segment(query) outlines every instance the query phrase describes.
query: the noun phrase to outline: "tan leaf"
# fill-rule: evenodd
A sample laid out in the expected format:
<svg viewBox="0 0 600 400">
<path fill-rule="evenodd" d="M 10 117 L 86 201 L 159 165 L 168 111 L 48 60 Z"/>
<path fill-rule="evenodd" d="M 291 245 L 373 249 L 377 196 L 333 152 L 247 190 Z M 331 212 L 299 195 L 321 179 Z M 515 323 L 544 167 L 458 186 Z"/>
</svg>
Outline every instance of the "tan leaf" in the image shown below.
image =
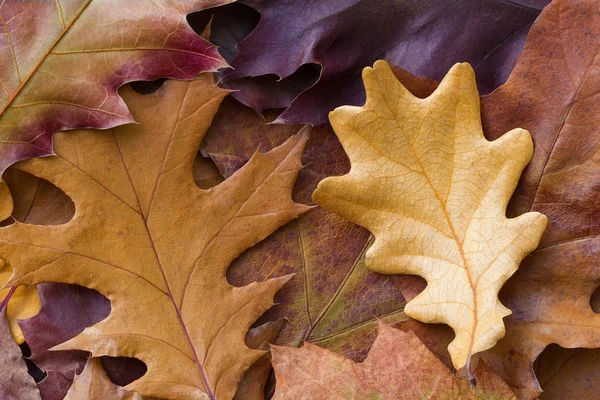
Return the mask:
<svg viewBox="0 0 600 400">
<path fill-rule="evenodd" d="M 75 377 L 72 385 L 64 399 L 66 400 L 100 399 L 105 400 L 150 400 L 150 398 L 134 392 L 123 390 L 112 382 L 105 371 L 99 358 L 90 358 L 81 374 Z"/>
<path fill-rule="evenodd" d="M 277 382 L 274 400 L 351 399 L 361 400 L 366 399 L 399 400 L 428 399 L 432 400 L 503 399 L 516 399 L 508 385 L 490 371 L 482 361 L 474 372 L 478 382 L 477 388 L 472 388 L 468 382 L 458 378 L 438 359 L 431 353 L 413 332 L 402 332 L 380 322 L 378 335 L 364 363 L 355 363 L 338 355 L 307 342 L 299 349 L 288 347 L 272 346 L 273 361 Z"/>
<path fill-rule="evenodd" d="M 546 225 L 546 218 L 538 213 L 528 213 L 512 219 L 505 218 L 506 205 L 533 150 L 532 141 L 527 131 L 516 128 L 494 142 L 487 141 L 482 134 L 478 93 L 472 68 L 467 64 L 455 64 L 433 95 L 423 99 L 413 96 L 397 79 L 384 61 L 378 61 L 374 67 L 362 71 L 368 98 L 364 107 L 340 107 L 330 114 L 331 123 L 351 161 L 351 173 L 321 181 L 313 196 L 317 203 L 370 230 L 375 235 L 375 241 L 367 253 L 367 266 L 377 272 L 392 274 L 404 273 L 423 276 L 428 282 L 427 289 L 406 305 L 405 314 L 423 322 L 449 324 L 457 335 L 448 348 L 455 368 L 469 367 L 471 356 L 493 346 L 504 334 L 503 318 L 511 312 L 498 301 L 498 290 L 516 270 L 523 257 L 535 248 Z"/>
<path fill-rule="evenodd" d="M 231 399 L 245 370 L 265 352 L 247 348 L 243 340 L 250 325 L 273 304 L 273 296 L 289 278 L 285 277 L 233 288 L 224 278 L 228 265 L 241 253 L 308 208 L 291 201 L 291 189 L 301 165 L 299 160 L 307 135 L 297 135 L 269 153 L 255 155 L 242 170 L 221 184 L 208 190 L 200 189 L 194 182 L 192 170 L 198 147 L 226 91 L 216 87 L 210 74 L 190 83 L 169 81 L 154 94 L 143 96 L 126 89 L 121 92 L 139 124 L 120 127 L 110 131 L 81 131 L 56 134 L 55 151 L 57 156 L 20 163 L 16 167 L 50 182 L 65 192 L 74 202 L 76 211 L 72 220 L 63 225 L 37 226 L 17 222 L 0 230 L 0 255 L 16 269 L 10 285 L 51 281 L 79 284 L 97 290 L 110 299 L 112 309 L 109 317 L 56 348 L 89 350 L 94 355 L 135 357 L 146 363 L 149 371 L 141 378 L 124 388 L 150 396 L 184 399 Z"/>
</svg>

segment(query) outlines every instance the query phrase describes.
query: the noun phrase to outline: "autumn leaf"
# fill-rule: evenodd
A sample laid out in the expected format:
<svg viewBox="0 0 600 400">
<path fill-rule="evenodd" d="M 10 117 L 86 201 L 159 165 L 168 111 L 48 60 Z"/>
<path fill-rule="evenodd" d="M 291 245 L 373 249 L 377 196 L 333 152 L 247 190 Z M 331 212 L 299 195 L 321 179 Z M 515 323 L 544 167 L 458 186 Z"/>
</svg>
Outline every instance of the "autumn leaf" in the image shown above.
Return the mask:
<svg viewBox="0 0 600 400">
<path fill-rule="evenodd" d="M 273 400 L 328 399 L 414 399 L 421 398 L 446 400 L 451 399 L 514 399 L 514 394 L 503 381 L 491 373 L 484 363 L 480 363 L 475 373 L 479 385 L 473 389 L 467 381 L 458 378 L 423 345 L 414 333 L 398 331 L 380 322 L 377 337 L 365 361 L 358 364 L 307 342 L 301 349 L 273 346 L 273 364 L 278 383 Z"/>
<path fill-rule="evenodd" d="M 49 351 L 50 348 L 74 337 L 84 329 L 105 318 L 110 313 L 110 302 L 96 291 L 79 286 L 59 283 L 42 283 L 37 286 L 40 295 L 33 289 L 39 312 L 28 316 L 19 316 L 19 324 L 27 341 L 27 346 L 32 353 L 28 357 L 46 376 L 37 384 L 43 399 L 63 399 L 71 385 L 74 375 L 82 371 L 90 354 L 84 351 Z M 7 208 L 13 210 L 9 218 L 4 220 L 4 225 L 18 221 L 29 224 L 42 225 L 61 225 L 72 219 L 75 210 L 73 202 L 65 193 L 49 182 L 11 167 L 5 171 L 3 178 L 11 192 L 7 196 L 13 203 Z M 11 305 L 15 297 L 24 286 L 20 286 L 12 297 Z M 11 268 L 5 279 L 9 279 L 12 273 Z"/>
<path fill-rule="evenodd" d="M 517 59 L 531 25 L 549 0 L 518 1 L 476 0 L 449 2 L 445 0 L 380 1 L 375 5 L 370 1 L 343 0 L 334 2 L 311 1 L 241 0 L 242 4 L 250 5 L 261 13 L 260 22 L 250 35 L 239 44 L 239 53 L 232 63 L 234 69 L 223 74 L 229 80 L 274 74 L 279 78 L 289 77 L 303 65 L 314 63 L 323 67 L 318 81 L 296 97 L 298 82 L 303 82 L 302 78 L 282 82 L 288 95 L 275 92 L 275 79 L 268 79 L 262 93 L 257 91 L 253 80 L 238 81 L 227 87 L 242 90 L 232 95 L 244 104 L 251 105 L 258 111 L 285 104 L 273 104 L 271 94 L 278 98 L 294 100 L 290 107 L 279 117 L 279 121 L 287 123 L 307 123 L 313 125 L 326 123 L 328 112 L 341 105 L 361 105 L 366 97 L 360 79 L 360 71 L 380 59 L 385 59 L 417 75 L 440 80 L 454 63 L 466 61 L 476 66 L 480 90 L 487 93 L 505 81 Z M 218 41 L 218 45 L 231 47 L 227 41 Z M 310 85 L 310 76 L 305 81 Z"/>
<path fill-rule="evenodd" d="M 349 156 L 352 166 L 349 174 L 322 180 L 312 197 L 315 201 L 373 232 L 376 239 L 366 255 L 367 266 L 377 272 L 392 274 L 404 273 L 423 276 L 428 282 L 427 289 L 405 306 L 405 314 L 423 322 L 448 324 L 457 335 L 448 348 L 455 368 L 470 371 L 470 357 L 491 347 L 505 334 L 502 319 L 511 312 L 498 301 L 497 294 L 505 281 L 513 274 L 522 258 L 536 247 L 546 224 L 546 218 L 538 213 L 529 213 L 510 219 L 505 218 L 505 207 L 532 152 L 531 139 L 526 131 L 515 129 L 493 143 L 484 139 L 481 126 L 478 95 L 473 71 L 468 64 L 458 64 L 452 68 L 435 92 L 425 100 L 414 97 L 395 77 L 385 61 L 381 61 L 362 72 L 368 96 L 364 107 L 341 107 L 330 114 L 332 126 Z"/>
<path fill-rule="evenodd" d="M 32 377 L 27 373 L 27 369 L 25 363 L 22 358 L 20 349 L 14 342 L 7 322 L 6 311 L 3 307 L 0 313 L 0 360 L 2 364 L 0 371 L 0 398 L 7 400 L 40 400 L 40 394 Z"/>
<path fill-rule="evenodd" d="M 0 21 L 4 27 L 1 42 L 2 62 L 0 68 L 3 89 L 0 93 L 0 172 L 18 160 L 52 154 L 52 135 L 55 131 L 79 128 L 109 128 L 134 121 L 117 92 L 117 88 L 126 82 L 166 77 L 190 80 L 202 71 L 213 71 L 226 65 L 214 46 L 197 36 L 186 22 L 186 14 L 203 9 L 227 3 L 232 0 L 188 0 L 176 2 L 165 0 L 122 1 L 106 0 L 64 0 L 37 2 L 6 0 L 0 6 Z"/>
<path fill-rule="evenodd" d="M 90 358 L 87 362 L 85 367 L 81 374 L 76 377 L 64 400 L 96 399 L 115 400 L 150 400 L 151 398 L 141 395 L 137 393 L 124 390 L 112 383 L 103 368 L 100 359 L 96 358 Z"/>
<path fill-rule="evenodd" d="M 126 89 L 122 92 L 140 125 L 129 125 L 109 132 L 85 131 L 57 135 L 55 158 L 33 160 L 17 165 L 20 169 L 47 180 L 64 191 L 74 202 L 77 214 L 69 223 L 57 226 L 33 226 L 19 223 L 0 229 L 0 255 L 14 266 L 15 274 L 10 285 L 48 281 L 79 284 L 98 290 L 111 301 L 111 313 L 107 318 L 55 349 L 61 350 L 78 349 L 89 351 L 95 356 L 107 355 L 139 358 L 148 366 L 148 373 L 125 388 L 148 396 L 188 398 L 232 398 L 243 372 L 264 353 L 246 348 L 244 337 L 249 327 L 272 303 L 273 296 L 290 277 L 283 277 L 234 289 L 225 279 L 226 268 L 241 253 L 308 208 L 291 201 L 291 189 L 300 165 L 299 159 L 307 135 L 297 135 L 267 154 L 257 154 L 237 174 L 213 189 L 201 190 L 193 181 L 192 168 L 197 149 L 226 91 L 216 87 L 210 75 L 191 83 L 168 81 L 156 94 L 143 96 Z"/>
<path fill-rule="evenodd" d="M 378 318 L 388 323 L 404 320 L 404 300 L 392 284 L 389 277 L 371 272 L 364 266 L 364 253 L 371 240 L 368 231 L 349 222 L 329 211 L 317 207 L 280 229 L 269 238 L 244 253 L 233 262 L 227 273 L 228 280 L 236 287 L 293 273 L 293 277 L 277 295 L 276 305 L 266 312 L 258 323 L 285 318 L 287 322 L 274 343 L 289 346 L 299 346 L 307 340 L 356 361 L 364 359 L 375 337 Z M 224 100 L 201 147 L 202 153 L 212 158 L 225 176 L 230 176 L 244 164 L 256 150 L 267 151 L 283 143 L 301 127 L 297 125 L 268 124 L 277 114 L 269 111 L 266 121 L 252 110 L 229 97 Z M 302 158 L 304 166 L 294 188 L 293 199 L 298 202 L 311 204 L 311 195 L 320 180 L 329 175 L 339 175 L 348 171 L 349 165 L 347 157 L 330 127 L 325 125 L 313 129 Z"/>
<path fill-rule="evenodd" d="M 600 110 L 598 100 L 600 85 L 595 73 L 600 65 L 600 44 L 596 39 L 600 33 L 600 19 L 597 2 L 592 0 L 563 1 L 556 0 L 544 11 L 531 31 L 522 55 L 507 83 L 482 101 L 483 122 L 487 137 L 496 138 L 509 126 L 516 124 L 531 131 L 536 146 L 530 166 L 526 169 L 508 210 L 510 216 L 533 210 L 548 215 L 549 224 L 538 249 L 525 259 L 516 275 L 509 280 L 501 293 L 502 302 L 514 311 L 506 320 L 507 335 L 489 355 L 489 364 L 514 387 L 522 398 L 533 398 L 542 391 L 531 365 L 547 345 L 555 343 L 565 348 L 587 347 L 600 348 L 600 316 L 590 307 L 590 298 L 597 287 L 600 276 L 598 253 L 600 226 L 597 221 L 599 195 L 597 158 L 599 153 L 598 131 Z M 541 59 L 545 68 L 539 68 Z"/>
</svg>

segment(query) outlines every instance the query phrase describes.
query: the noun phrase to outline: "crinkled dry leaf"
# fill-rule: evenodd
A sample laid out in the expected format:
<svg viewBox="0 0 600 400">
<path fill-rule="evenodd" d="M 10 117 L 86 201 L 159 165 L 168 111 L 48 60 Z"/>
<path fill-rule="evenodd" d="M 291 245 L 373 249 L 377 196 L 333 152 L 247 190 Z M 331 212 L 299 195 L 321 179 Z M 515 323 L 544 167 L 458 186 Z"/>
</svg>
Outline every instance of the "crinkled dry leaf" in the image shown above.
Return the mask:
<svg viewBox="0 0 600 400">
<path fill-rule="evenodd" d="M 113 0 L 70 0 L 40 1 L 4 0 L 0 5 L 0 20 L 4 28 L 0 41 L 2 89 L 0 93 L 0 171 L 19 160 L 52 153 L 52 135 L 55 131 L 79 128 L 109 128 L 133 121 L 124 102 L 117 94 L 117 88 L 128 81 L 149 80 L 165 77 L 189 80 L 204 71 L 213 71 L 226 65 L 214 46 L 197 36 L 186 22 L 186 14 L 207 8 L 228 3 L 233 0 L 187 0 L 175 2 L 168 0 L 117 1 Z"/>
<path fill-rule="evenodd" d="M 514 394 L 506 384 L 486 367 L 484 363 L 479 363 L 475 373 L 478 384 L 474 389 L 466 380 L 456 378 L 452 372 L 428 350 L 414 333 L 398 331 L 380 322 L 378 335 L 365 361 L 358 364 L 307 342 L 301 349 L 274 346 L 272 352 L 277 384 L 274 400 L 351 399 L 379 399 L 410 400 L 424 398 L 434 400 L 499 399 L 515 399 Z"/>
<path fill-rule="evenodd" d="M 471 356 L 493 346 L 504 334 L 503 318 L 511 312 L 499 302 L 497 295 L 504 282 L 515 272 L 522 258 L 536 247 L 546 224 L 546 218 L 538 213 L 529 213 L 508 220 L 505 216 L 506 205 L 533 150 L 529 134 L 521 129 L 515 129 L 492 143 L 484 138 L 481 126 L 479 100 L 473 71 L 468 64 L 458 64 L 453 67 L 435 92 L 425 99 L 416 98 L 398 81 L 385 61 L 378 61 L 373 69 L 367 68 L 363 73 L 367 94 L 365 107 L 341 107 L 330 114 L 332 125 L 349 157 L 352 167 L 349 174 L 322 180 L 313 196 L 316 202 L 369 229 L 376 238 L 367 255 L 367 266 L 375 271 L 390 274 L 405 273 L 423 276 L 428 282 L 427 289 L 405 306 L 406 314 L 423 322 L 448 324 L 457 333 L 449 348 L 455 368 L 469 367 Z"/>
<path fill-rule="evenodd" d="M 169 81 L 153 95 L 142 96 L 127 89 L 122 92 L 139 124 L 116 128 L 112 132 L 84 131 L 57 135 L 55 157 L 18 163 L 18 168 L 47 180 L 63 190 L 75 202 L 76 216 L 67 224 L 55 226 L 35 226 L 19 223 L 0 229 L 0 253 L 16 270 L 10 284 L 50 281 L 80 284 L 99 291 L 111 301 L 111 313 L 107 318 L 55 349 L 79 349 L 89 351 L 95 356 L 103 355 L 133 357 L 141 360 L 149 367 L 146 375 L 124 388 L 157 397 L 231 399 L 244 372 L 264 352 L 248 349 L 243 340 L 249 327 L 272 303 L 273 296 L 289 278 L 285 277 L 235 288 L 226 283 L 225 274 L 229 264 L 241 253 L 308 208 L 291 201 L 291 188 L 301 166 L 299 160 L 307 135 L 297 135 L 267 154 L 257 154 L 236 174 L 218 186 L 208 190 L 199 189 L 194 182 L 192 171 L 196 151 L 226 91 L 216 87 L 210 74 L 192 82 Z"/>
<path fill-rule="evenodd" d="M 4 400 L 39 400 L 41 396 L 33 379 L 28 373 L 19 348 L 14 342 L 6 320 L 6 309 L 0 310 L 0 362 L 2 366 L 0 369 L 0 397 Z"/>
</svg>

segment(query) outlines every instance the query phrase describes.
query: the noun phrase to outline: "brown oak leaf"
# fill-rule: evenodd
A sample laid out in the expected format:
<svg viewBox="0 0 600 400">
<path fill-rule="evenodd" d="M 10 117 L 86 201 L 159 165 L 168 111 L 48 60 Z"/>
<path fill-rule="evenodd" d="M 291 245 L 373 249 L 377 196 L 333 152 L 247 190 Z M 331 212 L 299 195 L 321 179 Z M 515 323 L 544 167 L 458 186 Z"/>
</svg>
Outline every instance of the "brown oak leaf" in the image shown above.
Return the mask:
<svg viewBox="0 0 600 400">
<path fill-rule="evenodd" d="M 136 357 L 149 367 L 146 375 L 124 388 L 146 395 L 159 397 L 231 399 L 244 372 L 264 352 L 250 349 L 243 343 L 248 328 L 272 303 L 273 296 L 290 277 L 283 277 L 241 287 L 230 286 L 224 278 L 228 265 L 241 253 L 308 208 L 291 200 L 291 188 L 301 165 L 299 159 L 308 135 L 296 135 L 269 153 L 254 155 L 245 167 L 225 182 L 209 190 L 200 189 L 194 182 L 192 171 L 196 151 L 226 91 L 216 87 L 211 75 L 204 75 L 199 80 L 188 82 L 169 81 L 153 95 L 142 96 L 126 89 L 122 93 L 140 124 L 116 128 L 110 132 L 80 131 L 57 135 L 54 157 L 18 163 L 18 168 L 47 180 L 65 192 L 75 203 L 75 216 L 66 224 L 54 226 L 35 226 L 17 222 L 0 230 L 0 255 L 16 269 L 10 285 L 51 281 L 80 284 L 99 291 L 111 301 L 111 313 L 107 318 L 55 349 L 82 349 L 95 355 Z"/>
</svg>

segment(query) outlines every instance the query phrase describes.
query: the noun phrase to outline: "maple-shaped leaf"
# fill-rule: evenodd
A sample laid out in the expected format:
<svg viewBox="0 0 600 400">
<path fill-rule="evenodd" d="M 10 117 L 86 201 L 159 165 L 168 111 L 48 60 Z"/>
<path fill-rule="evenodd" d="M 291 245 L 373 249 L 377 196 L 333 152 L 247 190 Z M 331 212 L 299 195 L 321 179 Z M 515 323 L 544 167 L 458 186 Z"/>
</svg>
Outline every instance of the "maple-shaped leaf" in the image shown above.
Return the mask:
<svg viewBox="0 0 600 400">
<path fill-rule="evenodd" d="M 267 311 L 259 321 L 275 321 L 283 317 L 287 321 L 274 344 L 299 347 L 306 340 L 357 361 L 364 359 L 375 337 L 378 319 L 391 323 L 404 320 L 404 300 L 387 276 L 369 271 L 364 264 L 364 254 L 371 241 L 369 232 L 320 207 L 316 208 L 289 223 L 263 242 L 247 251 L 234 261 L 227 273 L 228 281 L 237 286 L 294 273 L 293 277 L 277 295 L 276 305 Z M 231 176 L 247 161 L 256 150 L 267 151 L 283 143 L 302 127 L 295 125 L 271 124 L 266 122 L 275 118 L 276 112 L 268 112 L 266 121 L 251 109 L 228 97 L 224 101 L 201 146 L 202 153 L 212 158 L 225 177 Z M 349 169 L 348 159 L 330 126 L 324 125 L 313 129 L 302 158 L 304 166 L 293 190 L 294 201 L 311 204 L 311 195 L 320 180 L 327 176 L 345 174 Z"/>
<path fill-rule="evenodd" d="M 301 349 L 273 346 L 273 364 L 277 380 L 277 385 L 274 400 L 325 399 L 404 399 L 408 400 L 420 398 L 445 400 L 450 399 L 515 399 L 514 394 L 506 384 L 486 367 L 484 363 L 479 363 L 475 373 L 478 383 L 476 388 L 472 388 L 467 381 L 458 378 L 438 359 L 425 346 L 414 333 L 399 331 L 380 322 L 377 337 L 365 361 L 358 364 L 307 342 Z"/>
<path fill-rule="evenodd" d="M 111 0 L 62 0 L 35 2 L 16 0 L 5 0 L 0 5 L 0 21 L 2 25 L 0 75 L 3 89 L 0 93 L 0 171 L 19 160 L 52 153 L 52 135 L 55 131 L 79 128 L 108 128 L 134 121 L 123 101 L 117 94 L 118 87 L 127 82 L 138 80 L 151 80 L 163 77 L 190 79 L 204 71 L 213 71 L 226 65 L 215 47 L 195 34 L 186 21 L 186 14 L 207 8 L 228 3 L 233 0 L 187 0 L 175 2 L 168 0 L 117 1 Z"/>
<path fill-rule="evenodd" d="M 489 364 L 526 398 L 536 397 L 542 391 L 531 365 L 545 347 L 554 342 L 564 348 L 600 347 L 600 316 L 590 307 L 590 298 L 598 286 L 600 275 L 598 247 L 600 243 L 600 226 L 598 222 L 600 187 L 597 183 L 600 171 L 597 162 L 600 152 L 598 129 L 600 125 L 600 81 L 596 78 L 600 65 L 600 42 L 596 39 L 600 34 L 600 17 L 597 0 L 556 0 L 544 11 L 530 33 L 522 55 L 507 83 L 492 94 L 482 99 L 482 114 L 486 135 L 492 138 L 499 137 L 507 127 L 516 124 L 531 131 L 536 148 L 531 163 L 525 171 L 509 207 L 509 215 L 516 215 L 530 210 L 542 212 L 548 216 L 549 224 L 538 249 L 525 259 L 519 270 L 500 293 L 502 302 L 514 311 L 506 320 L 507 335 L 489 355 Z"/>
<path fill-rule="evenodd" d="M 104 369 L 99 358 L 90 358 L 87 362 L 81 374 L 74 379 L 73 384 L 64 398 L 64 400 L 98 399 L 111 400 L 151 400 L 151 398 L 134 392 L 124 390 L 112 383 Z"/>
<path fill-rule="evenodd" d="M 500 0 L 470 0 L 451 2 L 444 0 L 388 0 L 375 2 L 364 0 L 343 0 L 332 2 L 313 0 L 278 1 L 274 0 L 241 0 L 241 4 L 246 4 L 258 10 L 262 16 L 255 30 L 239 44 L 239 52 L 231 64 L 235 69 L 224 73 L 226 80 L 236 79 L 229 88 L 242 90 L 232 96 L 260 111 L 274 106 L 270 94 L 274 92 L 274 79 L 268 80 L 262 92 L 256 90 L 256 84 L 243 78 L 274 74 L 279 78 L 289 77 L 303 65 L 314 63 L 323 67 L 318 81 L 296 97 L 298 79 L 281 81 L 289 95 L 274 94 L 278 98 L 294 100 L 291 105 L 279 118 L 280 122 L 319 124 L 327 122 L 327 113 L 340 105 L 359 105 L 364 102 L 365 94 L 360 79 L 360 71 L 380 59 L 385 59 L 417 75 L 440 80 L 454 63 L 464 61 L 472 63 L 478 73 L 479 85 L 483 92 L 489 92 L 505 81 L 517 60 L 531 25 L 549 0 L 508 1 Z M 228 45 L 228 41 L 219 41 L 220 45 Z"/>
<path fill-rule="evenodd" d="M 79 284 L 99 291 L 111 301 L 111 313 L 107 318 L 55 349 L 79 349 L 89 351 L 94 355 L 136 357 L 148 366 L 146 375 L 124 388 L 157 397 L 224 399 L 233 397 L 242 374 L 264 352 L 250 349 L 243 342 L 249 326 L 272 304 L 272 297 L 290 277 L 284 277 L 237 288 L 229 285 L 224 277 L 228 266 L 241 253 L 308 208 L 291 201 L 291 188 L 301 165 L 299 160 L 307 135 L 297 135 L 267 154 L 257 154 L 234 176 L 211 190 L 199 189 L 193 179 L 192 168 L 197 149 L 226 91 L 215 87 L 211 75 L 189 83 L 169 81 L 155 94 L 144 96 L 125 89 L 121 94 L 132 106 L 132 113 L 141 124 L 116 128 L 112 132 L 82 131 L 57 134 L 56 157 L 20 162 L 18 168 L 47 180 L 63 190 L 74 201 L 76 212 L 71 222 L 56 226 L 35 226 L 19 223 L 0 229 L 0 255 L 16 269 L 10 285 L 51 281 Z"/>
<path fill-rule="evenodd" d="M 376 238 L 366 256 L 367 266 L 375 271 L 390 274 L 404 273 L 423 276 L 428 282 L 427 289 L 405 306 L 406 315 L 424 322 L 448 324 L 457 334 L 449 349 L 455 369 L 469 368 L 471 356 L 493 346 L 504 334 L 503 318 L 511 312 L 501 304 L 497 295 L 504 282 L 515 272 L 522 258 L 536 247 L 546 224 L 546 218 L 538 213 L 529 213 L 510 219 L 505 218 L 506 205 L 533 150 L 530 135 L 522 129 L 515 129 L 494 142 L 485 140 L 481 126 L 479 100 L 473 69 L 467 64 L 455 64 L 433 95 L 423 99 L 416 98 L 398 81 L 385 61 L 378 61 L 373 68 L 366 68 L 363 73 L 368 99 L 363 107 L 340 107 L 330 114 L 333 128 L 349 156 L 352 167 L 349 174 L 322 180 L 312 196 L 317 203 L 370 230 Z"/>
<path fill-rule="evenodd" d="M 0 397 L 4 400 L 39 400 L 41 397 L 34 380 L 28 373 L 19 348 L 14 342 L 7 322 L 5 305 L 3 303 L 0 312 L 0 361 L 2 366 L 0 369 Z"/>
</svg>

